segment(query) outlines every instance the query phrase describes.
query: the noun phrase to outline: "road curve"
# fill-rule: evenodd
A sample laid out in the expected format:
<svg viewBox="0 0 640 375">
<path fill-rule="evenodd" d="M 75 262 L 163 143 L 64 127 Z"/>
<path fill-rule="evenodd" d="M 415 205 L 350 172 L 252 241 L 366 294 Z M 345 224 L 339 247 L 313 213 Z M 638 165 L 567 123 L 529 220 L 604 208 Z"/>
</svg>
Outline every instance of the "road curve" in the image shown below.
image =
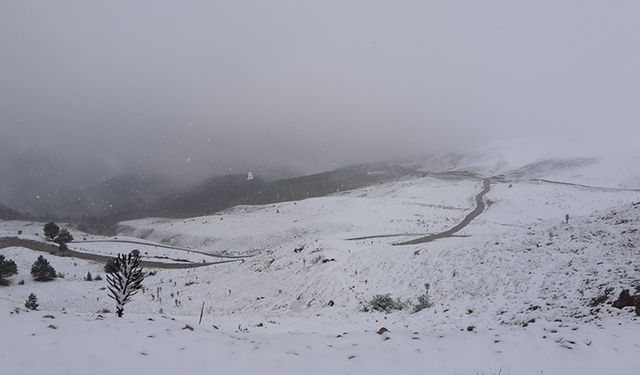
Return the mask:
<svg viewBox="0 0 640 375">
<path fill-rule="evenodd" d="M 426 234 L 427 233 L 398 233 L 394 234 L 374 235 L 372 235 L 359 237 L 347 238 L 344 240 L 349 241 L 357 241 L 371 239 L 380 238 L 401 237 L 418 236 L 422 236 Z"/>
<path fill-rule="evenodd" d="M 122 240 L 114 239 L 112 240 L 89 240 L 73 241 L 72 244 L 93 243 L 124 243 L 161 248 L 190 252 L 212 257 L 218 258 L 239 259 L 248 258 L 256 255 L 225 255 L 214 253 L 209 253 L 202 251 L 186 248 L 160 244 L 139 241 L 129 240 Z"/>
<path fill-rule="evenodd" d="M 483 190 L 475 196 L 476 206 L 473 211 L 466 215 L 460 223 L 446 231 L 415 239 L 397 243 L 392 244 L 398 246 L 422 244 L 443 238 L 451 237 L 464 228 L 474 219 L 484 212 L 485 208 L 484 197 L 491 189 L 491 179 L 486 177 L 483 181 Z"/>
<path fill-rule="evenodd" d="M 15 237 L 0 237 L 0 249 L 11 247 L 20 247 L 29 249 L 35 251 L 47 253 L 56 256 L 75 258 L 105 263 L 109 260 L 115 258 L 112 256 L 80 252 L 70 249 L 64 251 L 60 251 L 57 246 L 51 244 Z M 163 269 L 187 269 L 203 267 L 217 264 L 221 264 L 234 262 L 237 260 L 225 260 L 212 262 L 198 263 L 187 262 L 173 263 L 168 263 L 153 261 L 149 261 L 143 260 L 141 263 L 143 267 Z"/>
</svg>

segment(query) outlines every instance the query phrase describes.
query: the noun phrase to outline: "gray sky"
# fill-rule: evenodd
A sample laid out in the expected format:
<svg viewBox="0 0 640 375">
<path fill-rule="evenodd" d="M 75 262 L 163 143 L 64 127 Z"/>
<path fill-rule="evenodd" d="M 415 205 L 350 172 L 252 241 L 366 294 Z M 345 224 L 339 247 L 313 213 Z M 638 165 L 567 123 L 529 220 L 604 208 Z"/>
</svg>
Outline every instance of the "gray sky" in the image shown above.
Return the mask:
<svg viewBox="0 0 640 375">
<path fill-rule="evenodd" d="M 607 143 L 638 132 L 640 115 L 640 1 L 529 1 L 502 0 L 488 1 L 378 1 L 372 0 L 264 1 L 41 1 L 7 0 L 0 2 L 0 157 L 6 170 L 16 155 L 35 154 L 47 161 L 63 160 L 80 174 L 106 170 L 114 172 L 147 169 L 184 178 L 223 172 L 282 166 L 309 172 L 351 162 L 409 157 L 476 144 L 488 139 L 533 136 L 593 138 L 607 135 Z"/>
</svg>

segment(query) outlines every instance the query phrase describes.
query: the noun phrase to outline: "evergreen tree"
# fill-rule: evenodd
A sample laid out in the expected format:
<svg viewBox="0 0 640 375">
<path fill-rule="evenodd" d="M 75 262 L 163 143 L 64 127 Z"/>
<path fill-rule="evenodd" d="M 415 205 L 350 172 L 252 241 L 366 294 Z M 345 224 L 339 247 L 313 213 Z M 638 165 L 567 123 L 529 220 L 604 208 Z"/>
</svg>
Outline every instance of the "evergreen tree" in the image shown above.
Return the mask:
<svg viewBox="0 0 640 375">
<path fill-rule="evenodd" d="M 0 285 L 8 285 L 9 281 L 4 279 L 11 276 L 18 274 L 17 273 L 17 266 L 13 260 L 5 260 L 5 255 L 0 255 Z"/>
<path fill-rule="evenodd" d="M 32 266 L 31 270 L 31 274 L 35 281 L 50 281 L 56 278 L 56 271 L 42 255 L 37 258 L 37 259 Z"/>
<path fill-rule="evenodd" d="M 28 297 L 25 303 L 25 307 L 31 310 L 37 310 L 38 306 L 39 306 L 37 302 L 37 297 L 32 292 Z"/>
<path fill-rule="evenodd" d="M 62 252 L 63 251 L 68 249 L 66 244 L 71 242 L 75 239 L 67 229 L 62 229 L 59 233 L 57 237 L 55 238 L 55 242 L 59 244 L 59 248 Z"/>
<path fill-rule="evenodd" d="M 49 222 L 44 225 L 44 234 L 46 238 L 52 241 L 57 237 L 60 231 L 60 229 L 58 225 L 57 225 L 53 222 Z"/>
<path fill-rule="evenodd" d="M 90 272 L 88 272 L 86 278 L 85 276 L 85 281 L 93 281 L 93 278 Z"/>
<path fill-rule="evenodd" d="M 110 274 L 110 273 L 114 273 L 118 271 L 118 267 L 116 263 L 116 258 L 112 258 L 114 259 L 109 259 L 106 263 L 104 269 L 105 273 Z"/>
<path fill-rule="evenodd" d="M 116 313 L 118 317 L 123 317 L 124 305 L 129 302 L 134 295 L 142 288 L 142 282 L 144 278 L 141 265 L 141 259 L 138 253 L 131 252 L 127 255 L 119 254 L 115 261 L 117 268 L 116 272 L 107 274 L 107 278 L 109 293 L 109 297 L 116 301 Z"/>
</svg>

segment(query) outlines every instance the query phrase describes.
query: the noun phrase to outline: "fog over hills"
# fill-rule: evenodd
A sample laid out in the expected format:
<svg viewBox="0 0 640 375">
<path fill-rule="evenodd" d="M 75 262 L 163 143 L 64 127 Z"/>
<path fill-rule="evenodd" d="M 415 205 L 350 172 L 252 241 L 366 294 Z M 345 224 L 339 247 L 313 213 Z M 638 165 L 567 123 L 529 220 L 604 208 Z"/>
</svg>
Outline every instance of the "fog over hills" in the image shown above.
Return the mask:
<svg viewBox="0 0 640 375">
<path fill-rule="evenodd" d="M 638 373 L 640 359 L 640 0 L 561 0 L 1 0 L 0 5 L 0 375 L 243 374 L 569 375 Z"/>
<path fill-rule="evenodd" d="M 466 151 L 495 139 L 542 137 L 567 141 L 600 141 L 601 146 L 637 143 L 639 110 L 637 89 L 640 85 L 637 19 L 640 5 L 628 1 L 611 7 L 596 0 L 524 2 L 494 0 L 486 2 L 408 1 L 325 1 L 320 3 L 243 1 L 237 3 L 190 1 L 178 6 L 170 2 L 147 2 L 67 0 L 63 7 L 54 3 L 7 1 L 0 9 L 0 45 L 3 51 L 0 97 L 0 202 L 15 208 L 42 213 L 52 210 L 51 202 L 37 201 L 35 197 L 63 196 L 123 175 L 159 176 L 171 185 L 193 185 L 215 175 L 254 173 L 270 180 L 321 172 L 349 165 L 402 159 L 409 160 L 450 151 Z"/>
</svg>

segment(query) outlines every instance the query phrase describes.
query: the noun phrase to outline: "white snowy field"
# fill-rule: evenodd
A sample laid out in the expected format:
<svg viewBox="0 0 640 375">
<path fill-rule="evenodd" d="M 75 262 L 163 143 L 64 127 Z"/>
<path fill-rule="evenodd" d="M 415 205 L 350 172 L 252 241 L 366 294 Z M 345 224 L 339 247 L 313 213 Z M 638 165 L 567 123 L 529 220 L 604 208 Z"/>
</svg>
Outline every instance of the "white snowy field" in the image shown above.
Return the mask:
<svg viewBox="0 0 640 375">
<path fill-rule="evenodd" d="M 188 219 L 143 219 L 121 223 L 119 240 L 140 238 L 149 243 L 145 252 L 200 261 L 203 255 L 154 246 L 152 241 L 214 253 L 256 254 L 241 261 L 187 270 L 162 269 L 145 279 L 144 288 L 125 308 L 124 320 L 98 311 L 115 307 L 106 295 L 105 281 L 83 281 L 87 272 L 104 276 L 101 264 L 72 258 L 46 257 L 65 278 L 41 284 L 29 279 L 29 267 L 40 253 L 17 247 L 1 249 L 0 253 L 17 262 L 19 274 L 11 278 L 11 285 L 0 289 L 0 331 L 12 340 L 0 340 L 0 373 L 30 374 L 47 369 L 74 374 L 112 372 L 110 355 L 120 358 L 135 370 L 159 374 L 212 372 L 231 373 L 322 373 L 553 374 L 592 374 L 640 369 L 640 321 L 632 308 L 616 309 L 609 305 L 623 289 L 640 290 L 640 203 L 640 192 L 599 189 L 532 181 L 549 176 L 539 171 L 534 175 L 493 181 L 484 212 L 454 236 L 413 246 L 393 246 L 397 242 L 450 229 L 475 207 L 474 196 L 483 188 L 480 180 L 458 180 L 429 177 L 392 182 L 330 196 L 263 206 L 240 206 L 215 215 Z M 406 309 L 389 313 L 362 311 L 374 295 L 388 293 L 409 305 Z M 0 236 L 15 236 L 20 227 L 25 238 L 35 238 L 43 223 L 5 222 L 0 225 Z M 101 242 L 73 244 L 101 254 L 130 251 L 140 245 Z M 410 307 L 424 291 L 428 283 L 431 307 L 415 313 Z M 29 292 L 38 295 L 40 311 L 28 312 L 22 307 Z M 608 174 L 598 181 L 597 167 L 591 179 L 595 186 L 607 187 Z M 590 306 L 593 299 L 604 294 L 607 288 L 613 288 L 603 304 Z M 566 179 L 585 166 L 562 167 Z M 110 240 L 73 231 L 77 239 Z M 36 361 L 29 353 L 45 353 L 51 362 Z M 399 236 L 346 240 L 355 237 L 395 234 Z M 202 302 L 205 306 L 202 325 L 197 324 Z M 391 331 L 380 336 L 375 332 L 383 326 Z M 499 173 L 513 176 L 512 170 L 504 169 Z M 548 172 L 558 178 L 558 168 Z"/>
<path fill-rule="evenodd" d="M 504 329 L 474 333 L 454 332 L 444 335 L 416 332 L 405 329 L 394 330 L 382 336 L 370 331 L 353 331 L 346 333 L 336 328 L 331 332 L 274 332 L 267 328 L 248 327 L 249 332 L 243 333 L 221 327 L 214 329 L 215 320 L 207 318 L 198 326 L 193 317 L 178 317 L 174 320 L 150 314 L 129 316 L 122 319 L 109 316 L 38 311 L 6 315 L 1 319 L 3 336 L 1 371 L 7 374 L 35 374 L 40 373 L 91 374 L 136 373 L 169 374 L 184 373 L 259 374 L 389 374 L 599 374 L 611 372 L 633 373 L 628 370 L 638 367 L 638 344 L 639 324 L 629 325 L 625 319 L 620 320 L 621 326 L 614 320 L 601 327 L 590 326 L 574 331 L 557 323 L 540 324 L 525 330 Z M 0 305 L 4 310 L 11 305 L 0 301 Z M 184 329 L 186 324 L 191 325 L 195 330 Z"/>
<path fill-rule="evenodd" d="M 222 260 L 217 256 L 193 252 L 186 249 L 176 249 L 160 244 L 133 237 L 119 236 L 108 238 L 81 232 L 73 227 L 64 223 L 60 223 L 61 227 L 69 229 L 74 237 L 74 242 L 68 244 L 69 249 L 90 254 L 102 255 L 115 257 L 120 253 L 128 253 L 134 250 L 138 250 L 143 260 L 165 263 L 186 262 L 208 262 Z M 0 221 L 0 237 L 11 237 L 56 245 L 42 236 L 43 224 L 39 223 L 19 221 Z"/>
<path fill-rule="evenodd" d="M 121 224 L 123 235 L 143 238 L 173 245 L 195 247 L 212 251 L 248 252 L 258 249 L 269 249 L 299 239 L 303 242 L 316 238 L 338 240 L 342 243 L 344 239 L 379 233 L 421 233 L 442 231 L 463 217 L 474 204 L 473 196 L 481 186 L 481 181 L 445 181 L 429 178 L 391 183 L 342 193 L 332 196 L 260 206 L 238 206 L 213 216 L 179 220 L 161 219 L 145 219 L 125 222 Z"/>
</svg>

